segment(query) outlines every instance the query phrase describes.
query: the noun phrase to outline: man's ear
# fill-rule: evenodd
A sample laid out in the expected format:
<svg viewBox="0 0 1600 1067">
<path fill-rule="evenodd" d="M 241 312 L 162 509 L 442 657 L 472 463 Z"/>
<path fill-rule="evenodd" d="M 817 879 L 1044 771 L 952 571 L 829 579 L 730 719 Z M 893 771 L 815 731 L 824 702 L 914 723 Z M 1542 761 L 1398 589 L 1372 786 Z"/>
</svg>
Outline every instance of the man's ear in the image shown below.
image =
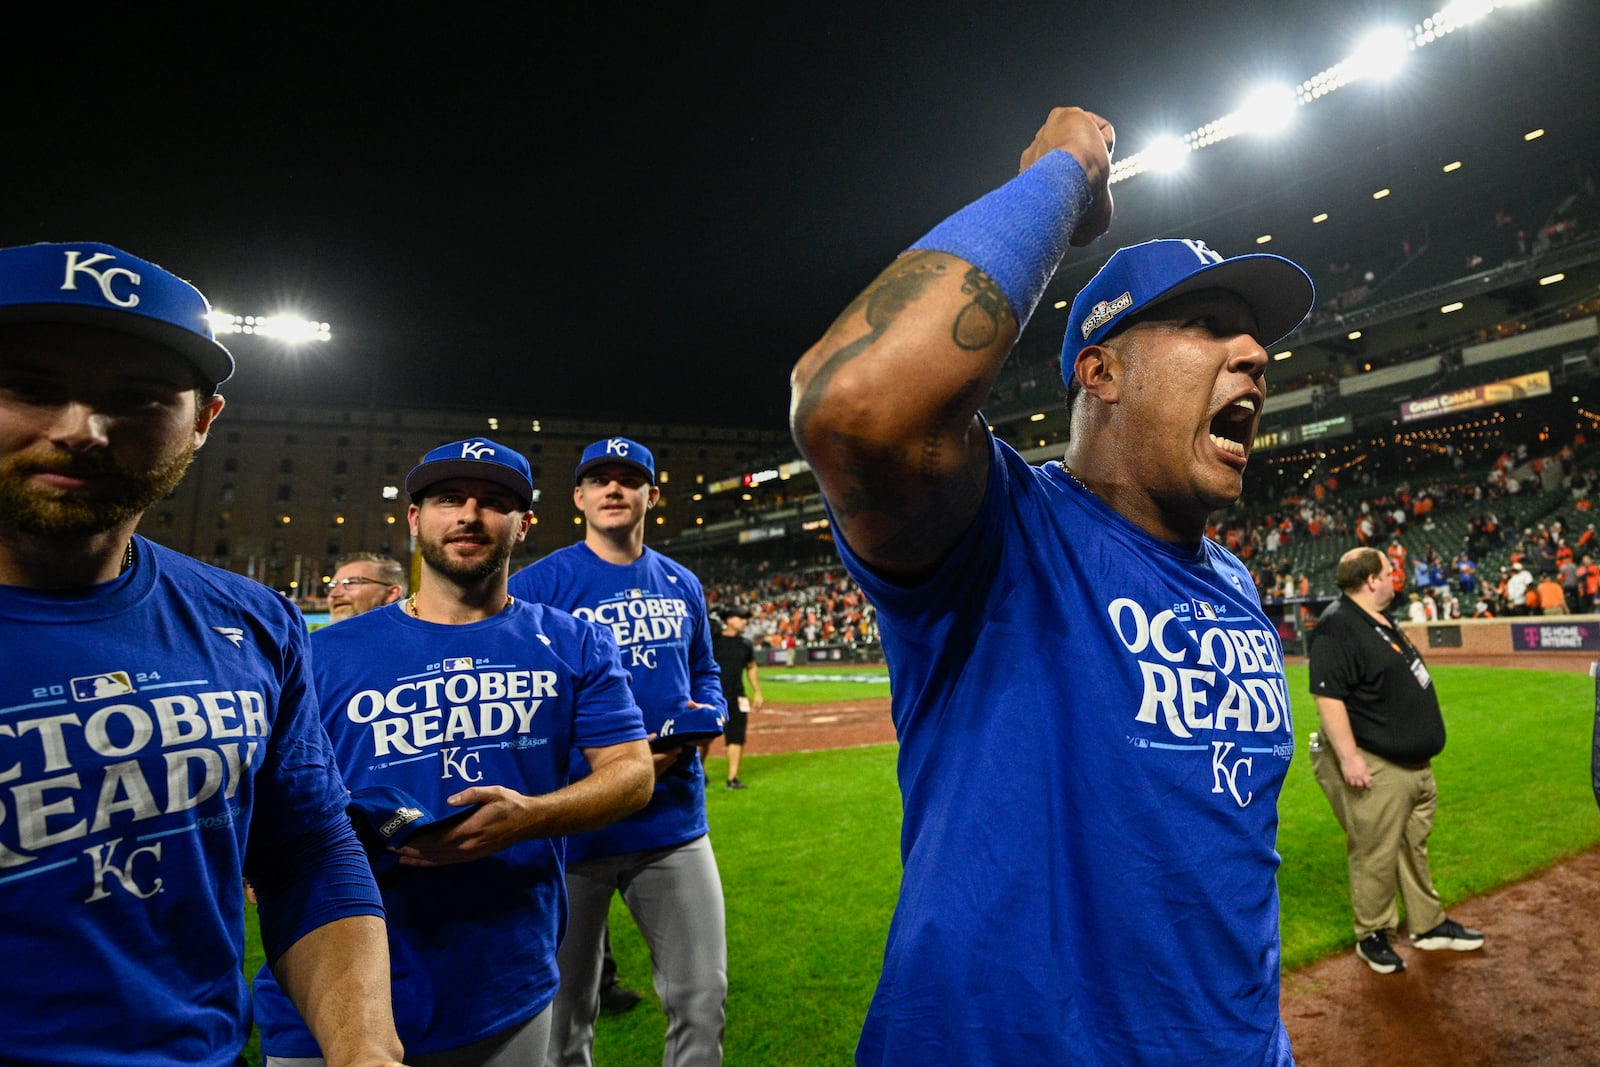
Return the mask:
<svg viewBox="0 0 1600 1067">
<path fill-rule="evenodd" d="M 1120 358 L 1114 350 L 1102 345 L 1089 345 L 1079 351 L 1074 362 L 1074 374 L 1085 391 L 1090 393 L 1106 404 L 1117 403 L 1119 386 L 1117 379 L 1122 367 Z"/>
<path fill-rule="evenodd" d="M 197 398 L 195 429 L 195 447 L 200 448 L 206 441 L 212 424 L 223 408 L 226 399 L 220 394 L 214 394 L 209 397 Z"/>
</svg>

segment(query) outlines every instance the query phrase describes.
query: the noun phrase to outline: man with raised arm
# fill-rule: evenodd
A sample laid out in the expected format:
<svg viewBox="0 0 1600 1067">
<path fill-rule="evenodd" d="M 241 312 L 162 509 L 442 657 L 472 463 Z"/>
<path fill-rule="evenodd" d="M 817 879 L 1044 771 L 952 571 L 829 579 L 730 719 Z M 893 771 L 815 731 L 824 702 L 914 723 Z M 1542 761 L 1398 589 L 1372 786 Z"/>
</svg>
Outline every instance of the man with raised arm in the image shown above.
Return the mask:
<svg viewBox="0 0 1600 1067">
<path fill-rule="evenodd" d="M 1069 246 L 1091 243 L 1110 223 L 1110 123 L 1080 108 L 1055 108 L 1022 157 L 1020 175 L 941 222 L 876 277 L 793 369 L 792 434 L 820 482 L 843 561 L 877 608 L 900 745 L 903 879 L 879 981 L 855 1055 L 858 1065 L 1292 1064 L 1279 1009 L 1276 802 L 1294 745 L 1279 642 L 1243 564 L 1204 535 L 1208 516 L 1237 499 L 1265 396 L 1266 346 L 1295 328 L 1313 304 L 1310 279 L 1290 261 L 1262 254 L 1225 259 L 1198 240 L 1155 240 L 1115 252 L 1074 301 L 1061 354 L 1071 431 L 1063 459 L 1034 466 L 989 432 L 979 407 Z"/>
</svg>

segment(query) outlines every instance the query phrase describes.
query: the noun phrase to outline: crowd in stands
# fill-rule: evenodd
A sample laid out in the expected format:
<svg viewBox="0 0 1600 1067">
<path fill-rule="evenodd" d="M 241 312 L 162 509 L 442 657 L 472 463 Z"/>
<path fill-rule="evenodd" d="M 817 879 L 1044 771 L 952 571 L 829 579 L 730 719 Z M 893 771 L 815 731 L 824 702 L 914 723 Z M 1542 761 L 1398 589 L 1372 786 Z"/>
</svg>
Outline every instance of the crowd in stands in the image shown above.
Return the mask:
<svg viewBox="0 0 1600 1067">
<path fill-rule="evenodd" d="M 779 569 L 766 560 L 747 568 L 745 574 L 717 579 L 701 572 L 711 615 L 716 616 L 721 605 L 737 605 L 751 612 L 744 636 L 758 648 L 792 650 L 801 647 L 831 646 L 849 650 L 853 658 L 874 658 L 878 639 L 874 609 L 836 559 L 826 563 L 819 562 Z"/>
<path fill-rule="evenodd" d="M 1294 564 L 1309 557 L 1326 562 L 1356 543 L 1381 548 L 1391 556 L 1401 617 L 1415 621 L 1528 614 L 1591 613 L 1600 584 L 1594 524 L 1587 521 L 1600 487 L 1600 470 L 1580 465 L 1577 453 L 1585 438 L 1580 434 L 1549 456 L 1532 455 L 1525 445 L 1505 450 L 1484 470 L 1443 472 L 1378 487 L 1370 471 L 1322 477 L 1306 492 L 1286 492 L 1272 507 L 1227 513 L 1212 527 L 1212 535 L 1242 558 L 1255 576 L 1264 602 L 1335 597 L 1331 565 L 1296 569 Z M 1296 551 L 1320 541 L 1329 543 L 1325 553 Z M 1538 600 L 1541 579 L 1553 580 Z"/>
<path fill-rule="evenodd" d="M 1427 621 L 1537 614 L 1591 613 L 1600 610 L 1600 548 L 1591 514 L 1600 490 L 1600 468 L 1582 461 L 1586 438 L 1580 433 L 1546 456 L 1521 445 L 1476 455 L 1471 463 L 1453 446 L 1436 451 L 1432 470 L 1408 464 L 1399 479 L 1386 480 L 1378 463 L 1306 480 L 1290 471 L 1285 488 L 1266 477 L 1258 506 L 1247 502 L 1217 517 L 1208 533 L 1243 559 L 1255 577 L 1263 604 L 1299 603 L 1306 618 L 1314 605 L 1336 597 L 1332 564 L 1345 549 L 1361 543 L 1387 551 L 1394 564 L 1397 616 L 1403 621 Z M 759 648 L 780 650 L 824 646 L 844 649 L 852 660 L 879 657 L 874 611 L 824 542 L 809 559 L 741 561 L 713 555 L 692 563 L 702 577 L 713 616 L 720 605 L 736 604 L 752 612 L 746 635 Z"/>
</svg>

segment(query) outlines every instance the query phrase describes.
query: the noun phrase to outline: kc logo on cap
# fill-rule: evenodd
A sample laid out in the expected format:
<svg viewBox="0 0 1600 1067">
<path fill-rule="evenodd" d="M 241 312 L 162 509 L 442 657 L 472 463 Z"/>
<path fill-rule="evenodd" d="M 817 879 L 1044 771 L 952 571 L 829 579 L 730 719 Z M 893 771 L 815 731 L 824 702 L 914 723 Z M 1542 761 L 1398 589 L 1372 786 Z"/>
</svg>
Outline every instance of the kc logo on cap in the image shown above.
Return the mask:
<svg viewBox="0 0 1600 1067">
<path fill-rule="evenodd" d="M 90 326 L 140 337 L 171 349 L 194 365 L 202 382 L 214 386 L 230 378 L 235 364 L 229 351 L 215 340 L 210 320 L 210 303 L 193 285 L 158 266 L 112 246 L 90 242 L 36 244 L 0 249 L 0 323 L 41 323 Z"/>
<path fill-rule="evenodd" d="M 413 503 L 419 503 L 422 493 L 428 486 L 452 478 L 470 478 L 497 484 L 515 493 L 527 508 L 532 499 L 531 467 L 520 452 L 480 436 L 433 448 L 407 476 L 404 487 Z"/>
<path fill-rule="evenodd" d="M 65 280 L 61 288 L 65 290 L 75 290 L 79 273 L 88 275 L 98 286 L 104 299 L 117 306 L 129 308 L 137 306 L 139 302 L 138 287 L 140 283 L 140 275 L 127 267 L 114 267 L 96 271 L 93 267 L 105 261 L 115 261 L 115 256 L 105 252 L 95 252 L 88 260 L 80 262 L 79 257 L 83 251 L 79 249 L 68 249 L 66 253 Z M 112 283 L 120 280 L 126 280 L 128 292 L 124 298 L 119 298 Z"/>
<path fill-rule="evenodd" d="M 629 466 L 641 471 L 652 485 L 655 481 L 655 466 L 651 451 L 638 442 L 619 436 L 596 441 L 586 448 L 575 471 L 575 484 L 582 481 L 585 473 L 594 468 L 609 463 L 616 463 Z"/>
</svg>

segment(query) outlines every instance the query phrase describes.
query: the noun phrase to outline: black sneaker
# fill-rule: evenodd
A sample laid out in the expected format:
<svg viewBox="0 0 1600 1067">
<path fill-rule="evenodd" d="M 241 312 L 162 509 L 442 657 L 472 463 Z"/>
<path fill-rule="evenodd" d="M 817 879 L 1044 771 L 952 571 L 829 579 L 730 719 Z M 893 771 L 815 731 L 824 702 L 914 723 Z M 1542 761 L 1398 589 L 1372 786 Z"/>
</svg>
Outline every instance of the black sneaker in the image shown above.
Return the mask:
<svg viewBox="0 0 1600 1067">
<path fill-rule="evenodd" d="M 1356 947 L 1357 955 L 1374 971 L 1381 974 L 1387 974 L 1405 970 L 1404 960 L 1390 948 L 1386 931 L 1377 931 L 1360 940 Z"/>
<path fill-rule="evenodd" d="M 727 780 L 726 787 L 729 790 L 742 790 L 748 787 L 739 779 L 737 777 Z"/>
<path fill-rule="evenodd" d="M 627 1012 L 638 1005 L 642 999 L 641 993 L 613 984 L 601 990 L 600 997 L 601 1010 L 605 1014 L 618 1014 Z"/>
<path fill-rule="evenodd" d="M 1448 949 L 1458 951 L 1469 951 L 1479 949 L 1484 945 L 1485 935 L 1480 931 L 1467 928 L 1452 920 L 1447 919 L 1431 930 L 1421 934 L 1413 935 L 1412 940 L 1415 947 L 1424 950 L 1437 950 Z"/>
</svg>

